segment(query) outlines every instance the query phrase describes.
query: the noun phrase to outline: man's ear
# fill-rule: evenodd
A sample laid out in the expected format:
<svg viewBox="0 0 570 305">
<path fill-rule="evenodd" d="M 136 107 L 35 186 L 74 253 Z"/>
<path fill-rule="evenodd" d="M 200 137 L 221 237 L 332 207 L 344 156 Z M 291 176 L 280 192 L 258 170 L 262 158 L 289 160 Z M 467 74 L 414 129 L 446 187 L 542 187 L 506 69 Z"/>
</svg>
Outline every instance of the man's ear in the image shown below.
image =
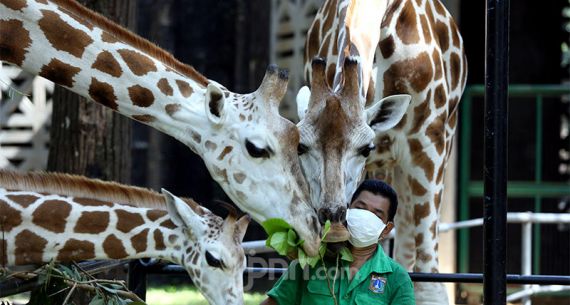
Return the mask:
<svg viewBox="0 0 570 305">
<path fill-rule="evenodd" d="M 388 224 L 387 222 L 386 226 L 380 236 L 379 240 L 383 240 L 385 237 L 389 236 L 389 234 L 392 230 L 394 227 L 394 225 L 392 221 L 388 221 Z"/>
<path fill-rule="evenodd" d="M 368 123 L 375 132 L 383 132 L 392 128 L 398 124 L 406 112 L 411 100 L 411 96 L 406 94 L 402 94 L 398 95 L 394 95 L 386 97 L 366 109 L 367 119 Z"/>
<path fill-rule="evenodd" d="M 212 123 L 217 124 L 221 124 L 224 114 L 225 98 L 224 93 L 219 87 L 214 84 L 210 83 L 207 87 L 205 98 L 206 98 L 206 113 L 208 118 Z"/>
</svg>

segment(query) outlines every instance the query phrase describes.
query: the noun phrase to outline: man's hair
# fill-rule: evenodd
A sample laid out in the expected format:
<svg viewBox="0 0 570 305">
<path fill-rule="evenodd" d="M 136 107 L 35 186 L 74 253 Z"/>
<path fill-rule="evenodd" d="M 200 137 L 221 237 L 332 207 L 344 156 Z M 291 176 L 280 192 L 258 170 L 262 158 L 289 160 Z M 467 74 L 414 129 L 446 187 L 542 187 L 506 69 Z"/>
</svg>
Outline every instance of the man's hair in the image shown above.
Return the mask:
<svg viewBox="0 0 570 305">
<path fill-rule="evenodd" d="M 362 182 L 358 187 L 352 197 L 351 202 L 352 202 L 359 196 L 362 191 L 367 191 L 375 195 L 380 195 L 388 199 L 390 203 L 388 214 L 388 221 L 393 221 L 397 210 L 398 204 L 397 194 L 393 188 L 388 184 L 380 180 L 372 179 L 367 179 Z"/>
</svg>

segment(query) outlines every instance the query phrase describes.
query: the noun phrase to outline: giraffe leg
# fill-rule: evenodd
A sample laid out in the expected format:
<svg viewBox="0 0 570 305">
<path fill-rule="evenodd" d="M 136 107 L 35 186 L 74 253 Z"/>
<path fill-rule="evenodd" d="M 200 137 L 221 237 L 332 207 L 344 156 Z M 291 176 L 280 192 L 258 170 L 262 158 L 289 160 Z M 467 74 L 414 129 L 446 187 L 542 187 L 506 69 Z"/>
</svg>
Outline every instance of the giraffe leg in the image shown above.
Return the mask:
<svg viewBox="0 0 570 305">
<path fill-rule="evenodd" d="M 415 263 L 416 257 L 416 246 L 414 238 L 415 234 L 415 230 L 413 214 L 413 205 L 411 201 L 409 184 L 398 174 L 395 178 L 394 183 L 394 187 L 397 191 L 399 203 L 395 220 L 396 237 L 394 241 L 394 257 L 401 265 L 409 271 L 411 271 Z"/>
</svg>

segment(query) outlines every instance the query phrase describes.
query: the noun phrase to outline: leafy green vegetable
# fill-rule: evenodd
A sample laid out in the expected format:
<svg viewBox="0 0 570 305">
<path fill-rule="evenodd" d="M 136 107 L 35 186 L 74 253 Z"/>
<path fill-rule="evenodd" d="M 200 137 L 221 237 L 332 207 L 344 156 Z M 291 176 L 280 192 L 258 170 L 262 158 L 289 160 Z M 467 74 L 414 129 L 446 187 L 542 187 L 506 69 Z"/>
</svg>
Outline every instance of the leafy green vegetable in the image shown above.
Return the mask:
<svg viewBox="0 0 570 305">
<path fill-rule="evenodd" d="M 340 250 L 341 259 L 346 261 L 353 262 L 354 260 L 354 259 L 350 250 L 346 247 L 345 247 Z"/>
<path fill-rule="evenodd" d="M 265 221 L 261 224 L 264 229 L 269 236 L 270 236 L 276 232 L 283 231 L 285 231 L 292 228 L 286 221 L 280 218 L 273 218 Z"/>
</svg>

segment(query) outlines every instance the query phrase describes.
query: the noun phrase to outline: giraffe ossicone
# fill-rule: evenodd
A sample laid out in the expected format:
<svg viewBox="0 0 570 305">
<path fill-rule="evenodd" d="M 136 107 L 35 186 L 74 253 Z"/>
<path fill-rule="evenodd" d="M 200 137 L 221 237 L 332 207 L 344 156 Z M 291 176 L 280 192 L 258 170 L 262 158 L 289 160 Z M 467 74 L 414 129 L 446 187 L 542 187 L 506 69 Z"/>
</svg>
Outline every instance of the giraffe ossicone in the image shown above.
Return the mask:
<svg viewBox="0 0 570 305">
<path fill-rule="evenodd" d="M 0 171 L 0 266 L 10 266 L 46 263 L 53 261 L 68 262 L 79 260 L 152 258 L 168 260 L 184 267 L 198 288 L 210 304 L 221 305 L 230 304 L 243 305 L 243 273 L 247 264 L 241 242 L 251 219 L 246 215 L 239 218 L 232 214 L 223 219 L 190 199 L 184 200 L 163 189 L 162 195 L 121 185 L 69 175 L 49 174 L 22 174 Z M 90 187 L 94 185 L 116 195 L 120 202 L 112 202 L 94 197 Z M 56 185 L 68 186 L 73 190 L 70 195 Z M 162 208 L 149 208 L 144 206 L 153 206 Z"/>
<path fill-rule="evenodd" d="M 15 5 L 13 1 L 0 1 L 0 60 L 15 64 L 27 71 L 47 78 L 78 94 L 170 135 L 185 144 L 203 159 L 211 175 L 238 206 L 259 222 L 272 218 L 281 218 L 290 223 L 305 242 L 303 246 L 308 255 L 317 255 L 321 227 L 315 212 L 309 203 L 307 184 L 302 174 L 297 154 L 299 134 L 294 124 L 279 115 L 278 106 L 285 93 L 288 79 L 285 71 L 270 65 L 258 90 L 248 94 L 233 93 L 214 81 L 207 79 L 189 66 L 182 64 L 165 51 L 73 1 L 61 0 L 26 0 Z"/>
</svg>

